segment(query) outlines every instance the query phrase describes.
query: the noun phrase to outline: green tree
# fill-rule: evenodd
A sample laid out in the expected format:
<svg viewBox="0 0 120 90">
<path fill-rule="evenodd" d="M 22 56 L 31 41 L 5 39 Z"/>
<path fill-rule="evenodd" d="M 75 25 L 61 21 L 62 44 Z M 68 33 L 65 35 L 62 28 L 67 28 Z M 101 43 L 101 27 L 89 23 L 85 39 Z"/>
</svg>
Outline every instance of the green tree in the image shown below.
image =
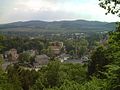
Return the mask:
<svg viewBox="0 0 120 90">
<path fill-rule="evenodd" d="M 46 75 L 48 86 L 52 87 L 55 86 L 59 85 L 59 73 L 60 63 L 56 61 L 54 61 L 48 64 L 48 69 L 46 73 Z"/>
<path fill-rule="evenodd" d="M 99 72 L 104 70 L 104 66 L 108 64 L 109 62 L 108 58 L 107 60 L 105 53 L 106 55 L 105 49 L 102 45 L 101 47 L 98 47 L 95 52 L 91 55 L 91 60 L 88 67 L 88 71 L 89 75 L 96 74 L 94 73 L 98 74 Z"/>
<path fill-rule="evenodd" d="M 31 58 L 31 57 L 29 53 L 21 53 L 18 59 L 19 59 L 20 62 L 25 63 L 30 63 L 31 61 L 30 62 Z"/>
<path fill-rule="evenodd" d="M 7 70 L 8 82 L 11 83 L 14 89 L 15 90 L 15 89 L 20 90 L 22 90 L 21 83 L 19 77 L 19 75 L 18 70 L 19 72 L 18 67 L 19 66 L 15 66 L 15 67 L 11 65 L 7 67 Z"/>
</svg>

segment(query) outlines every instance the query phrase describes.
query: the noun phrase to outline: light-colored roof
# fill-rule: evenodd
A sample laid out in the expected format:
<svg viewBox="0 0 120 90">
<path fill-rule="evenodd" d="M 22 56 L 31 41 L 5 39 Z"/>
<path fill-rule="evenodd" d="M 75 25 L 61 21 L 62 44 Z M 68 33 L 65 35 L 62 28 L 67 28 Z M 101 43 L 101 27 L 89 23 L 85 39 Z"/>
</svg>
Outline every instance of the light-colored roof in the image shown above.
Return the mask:
<svg viewBox="0 0 120 90">
<path fill-rule="evenodd" d="M 64 53 L 59 56 L 61 57 L 71 57 L 69 56 L 71 55 L 67 54 Z"/>
<path fill-rule="evenodd" d="M 72 59 L 70 60 L 66 60 L 63 62 L 68 63 L 82 63 L 82 61 L 78 59 Z"/>
<path fill-rule="evenodd" d="M 60 50 L 62 48 L 59 46 L 51 46 L 49 47 L 53 50 Z"/>
<path fill-rule="evenodd" d="M 47 58 L 48 59 L 50 58 L 46 55 L 45 54 L 41 55 L 37 55 L 36 58 L 42 59 Z"/>
<path fill-rule="evenodd" d="M 13 48 L 11 49 L 9 50 L 11 51 L 18 51 L 14 48 Z"/>
</svg>

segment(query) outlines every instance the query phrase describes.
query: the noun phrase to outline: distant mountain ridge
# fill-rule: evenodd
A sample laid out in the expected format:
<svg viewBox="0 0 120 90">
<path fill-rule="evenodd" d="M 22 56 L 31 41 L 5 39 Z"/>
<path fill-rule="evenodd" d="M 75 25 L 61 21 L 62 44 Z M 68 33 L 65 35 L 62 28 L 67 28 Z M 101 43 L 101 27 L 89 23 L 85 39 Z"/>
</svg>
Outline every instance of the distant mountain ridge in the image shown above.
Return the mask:
<svg viewBox="0 0 120 90">
<path fill-rule="evenodd" d="M 42 31 L 46 30 L 50 31 L 51 30 L 64 30 L 68 31 L 66 30 L 71 31 L 71 30 L 74 31 L 72 30 L 83 31 L 88 31 L 93 30 L 98 31 L 96 30 L 101 31 L 110 31 L 115 30 L 115 22 L 108 23 L 108 22 L 93 21 L 81 20 L 65 21 L 55 21 L 49 22 L 45 21 L 33 20 L 33 21 L 17 22 L 5 24 L 1 24 L 0 27 L 0 31 L 3 30 L 5 31 L 14 29 L 14 32 L 16 29 L 16 32 L 18 28 L 19 30 L 19 31 L 24 29 L 26 32 L 26 30 L 29 31 L 28 29 L 32 29 L 33 31 L 35 30 L 39 31 L 37 30 L 44 30 Z"/>
</svg>

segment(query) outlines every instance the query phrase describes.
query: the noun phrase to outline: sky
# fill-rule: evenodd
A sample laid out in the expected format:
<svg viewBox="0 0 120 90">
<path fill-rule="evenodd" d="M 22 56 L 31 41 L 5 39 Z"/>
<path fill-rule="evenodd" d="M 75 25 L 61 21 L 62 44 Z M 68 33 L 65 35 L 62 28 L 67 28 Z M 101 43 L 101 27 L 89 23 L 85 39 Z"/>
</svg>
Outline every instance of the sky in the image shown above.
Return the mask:
<svg viewBox="0 0 120 90">
<path fill-rule="evenodd" d="M 0 24 L 13 22 L 22 21 L 36 20 L 51 21 L 69 20 L 76 20 L 81 19 L 93 21 L 105 21 L 109 22 L 120 21 L 120 18 L 116 16 L 111 14 L 105 15 L 106 11 L 99 6 L 99 0 L 0 0 Z"/>
</svg>

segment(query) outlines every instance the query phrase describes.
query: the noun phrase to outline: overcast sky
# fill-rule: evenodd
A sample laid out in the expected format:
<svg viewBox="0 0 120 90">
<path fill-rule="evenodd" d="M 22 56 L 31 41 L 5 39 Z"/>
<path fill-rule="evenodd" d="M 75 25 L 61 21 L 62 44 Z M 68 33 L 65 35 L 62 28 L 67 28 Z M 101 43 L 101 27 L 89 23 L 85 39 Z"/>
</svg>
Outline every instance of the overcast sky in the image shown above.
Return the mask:
<svg viewBox="0 0 120 90">
<path fill-rule="evenodd" d="M 120 20 L 117 16 L 109 14 L 110 15 L 105 15 L 105 10 L 99 7 L 98 2 L 99 4 L 99 0 L 0 0 L 0 23 L 6 23 L 20 21 L 37 20 L 51 21 L 60 20 L 70 20 L 83 19 L 87 20 L 104 21 L 112 22 L 114 21 L 118 21 Z"/>
</svg>

